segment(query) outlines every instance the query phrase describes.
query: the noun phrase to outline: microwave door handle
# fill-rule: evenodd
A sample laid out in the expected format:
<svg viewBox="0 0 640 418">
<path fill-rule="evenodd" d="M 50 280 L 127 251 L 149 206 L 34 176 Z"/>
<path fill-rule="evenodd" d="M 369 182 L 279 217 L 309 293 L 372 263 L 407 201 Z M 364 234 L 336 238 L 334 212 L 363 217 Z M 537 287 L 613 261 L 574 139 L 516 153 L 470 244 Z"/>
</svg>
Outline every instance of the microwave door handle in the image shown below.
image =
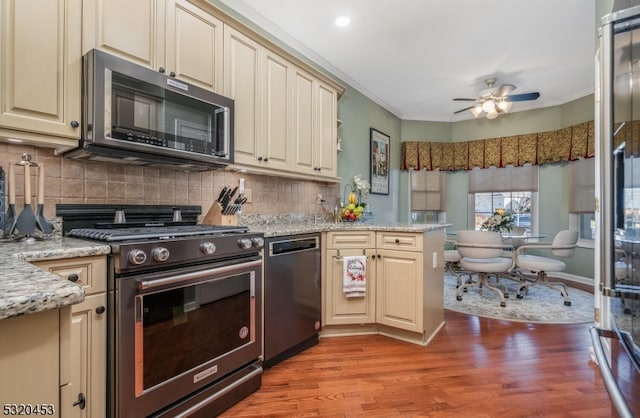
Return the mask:
<svg viewBox="0 0 640 418">
<path fill-rule="evenodd" d="M 223 131 L 223 148 L 225 156 L 229 155 L 230 149 L 230 128 L 231 130 L 230 121 L 230 109 L 226 107 L 222 109 L 223 115 L 223 124 L 224 122 Z"/>
</svg>

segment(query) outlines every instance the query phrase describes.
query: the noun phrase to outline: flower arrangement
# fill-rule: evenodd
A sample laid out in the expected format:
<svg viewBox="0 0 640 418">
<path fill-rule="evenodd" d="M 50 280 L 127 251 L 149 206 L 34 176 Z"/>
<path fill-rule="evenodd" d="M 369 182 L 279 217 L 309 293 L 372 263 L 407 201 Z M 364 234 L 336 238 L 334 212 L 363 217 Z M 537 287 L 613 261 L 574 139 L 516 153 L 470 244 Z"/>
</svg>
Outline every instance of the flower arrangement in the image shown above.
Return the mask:
<svg viewBox="0 0 640 418">
<path fill-rule="evenodd" d="M 481 224 L 481 230 L 500 232 L 505 231 L 511 232 L 513 225 L 512 214 L 504 209 L 496 209 L 491 217 L 490 217 Z"/>
<path fill-rule="evenodd" d="M 366 204 L 363 200 L 368 196 L 370 189 L 370 185 L 368 181 L 361 178 L 361 175 L 355 175 L 353 179 L 353 186 L 347 184 L 345 187 L 345 194 L 349 187 L 352 191 L 346 196 L 346 205 L 342 207 L 340 214 L 341 220 L 349 222 L 357 221 L 362 217 Z"/>
</svg>

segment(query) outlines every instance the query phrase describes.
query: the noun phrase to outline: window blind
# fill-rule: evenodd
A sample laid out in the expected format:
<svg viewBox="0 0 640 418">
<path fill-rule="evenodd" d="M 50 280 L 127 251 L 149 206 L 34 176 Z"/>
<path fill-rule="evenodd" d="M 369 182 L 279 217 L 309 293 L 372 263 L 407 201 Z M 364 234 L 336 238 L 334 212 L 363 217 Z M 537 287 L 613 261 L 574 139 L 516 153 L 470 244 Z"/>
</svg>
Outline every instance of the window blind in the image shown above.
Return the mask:
<svg viewBox="0 0 640 418">
<path fill-rule="evenodd" d="M 591 213 L 595 212 L 595 158 L 590 158 L 569 162 L 569 209 L 569 213 Z"/>
<path fill-rule="evenodd" d="M 429 210 L 436 211 L 444 211 L 446 208 L 446 173 L 437 170 L 431 171 L 412 171 L 411 176 L 411 211 Z"/>
<path fill-rule="evenodd" d="M 527 191 L 538 192 L 538 165 L 528 165 L 526 166 L 500 168 L 494 167 L 483 169 L 477 168 L 468 171 L 469 181 L 469 193 L 497 192 L 518 191 Z"/>
</svg>

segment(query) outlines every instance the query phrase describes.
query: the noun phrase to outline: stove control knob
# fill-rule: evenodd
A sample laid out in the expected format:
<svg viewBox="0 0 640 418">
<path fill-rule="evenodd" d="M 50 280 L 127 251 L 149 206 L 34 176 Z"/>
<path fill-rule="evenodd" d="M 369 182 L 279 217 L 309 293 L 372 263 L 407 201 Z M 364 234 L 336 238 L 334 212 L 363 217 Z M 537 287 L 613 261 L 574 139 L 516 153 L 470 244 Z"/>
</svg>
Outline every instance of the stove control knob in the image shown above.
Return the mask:
<svg viewBox="0 0 640 418">
<path fill-rule="evenodd" d="M 247 238 L 242 238 L 244 239 L 240 239 L 238 242 L 239 247 L 244 250 L 251 248 L 252 246 L 253 245 L 251 240 Z"/>
<path fill-rule="evenodd" d="M 146 253 L 142 250 L 136 249 L 132 249 L 128 254 L 128 259 L 130 263 L 136 265 L 140 265 L 144 263 L 146 261 L 147 257 Z"/>
<path fill-rule="evenodd" d="M 261 237 L 255 237 L 253 238 L 252 239 L 252 243 L 254 247 L 258 248 L 262 248 L 264 245 L 264 239 Z"/>
<path fill-rule="evenodd" d="M 203 254 L 207 255 L 211 255 L 215 253 L 216 249 L 216 247 L 214 243 L 210 242 L 206 241 L 208 242 L 204 242 L 200 245 L 200 249 Z"/>
<path fill-rule="evenodd" d="M 167 248 L 161 247 L 156 247 L 158 248 L 154 248 L 152 252 L 153 256 L 154 259 L 159 262 L 163 262 L 167 260 L 169 258 L 170 254 L 169 250 Z"/>
</svg>

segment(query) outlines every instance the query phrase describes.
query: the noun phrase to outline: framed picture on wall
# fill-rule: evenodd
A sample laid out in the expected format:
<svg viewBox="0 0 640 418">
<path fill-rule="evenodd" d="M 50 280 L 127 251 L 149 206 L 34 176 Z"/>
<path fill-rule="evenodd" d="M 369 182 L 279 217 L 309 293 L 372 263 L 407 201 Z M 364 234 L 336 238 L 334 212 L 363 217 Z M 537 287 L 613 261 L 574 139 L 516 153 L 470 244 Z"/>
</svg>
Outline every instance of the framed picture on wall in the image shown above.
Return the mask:
<svg viewBox="0 0 640 418">
<path fill-rule="evenodd" d="M 378 194 L 389 195 L 389 159 L 390 137 L 387 135 L 373 128 L 370 128 L 370 180 L 371 188 L 370 192 L 374 194 Z"/>
</svg>

